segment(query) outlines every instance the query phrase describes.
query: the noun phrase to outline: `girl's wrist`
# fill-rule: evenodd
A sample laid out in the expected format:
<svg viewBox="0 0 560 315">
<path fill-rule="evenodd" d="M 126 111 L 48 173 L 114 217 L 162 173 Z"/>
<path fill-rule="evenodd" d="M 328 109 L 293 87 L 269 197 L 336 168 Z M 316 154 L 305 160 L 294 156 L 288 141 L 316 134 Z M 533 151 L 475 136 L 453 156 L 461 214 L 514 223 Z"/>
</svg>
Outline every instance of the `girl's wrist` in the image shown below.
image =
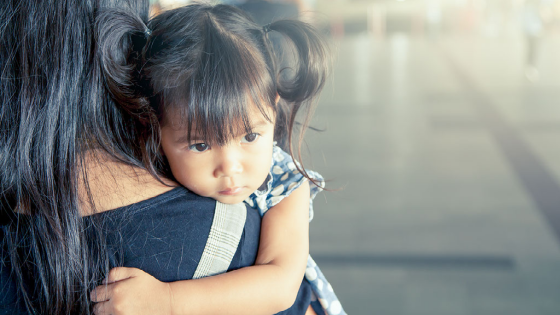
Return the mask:
<svg viewBox="0 0 560 315">
<path fill-rule="evenodd" d="M 175 309 L 175 300 L 173 290 L 171 283 L 165 283 L 167 287 L 168 297 L 168 306 L 169 304 L 168 313 L 170 315 L 176 315 L 180 313 Z"/>
<path fill-rule="evenodd" d="M 170 282 L 166 283 L 168 287 L 169 304 L 169 308 L 168 315 L 186 315 L 197 314 L 197 306 L 195 302 L 190 298 L 195 295 L 189 293 L 192 286 L 191 280 L 184 280 L 180 281 Z"/>
</svg>

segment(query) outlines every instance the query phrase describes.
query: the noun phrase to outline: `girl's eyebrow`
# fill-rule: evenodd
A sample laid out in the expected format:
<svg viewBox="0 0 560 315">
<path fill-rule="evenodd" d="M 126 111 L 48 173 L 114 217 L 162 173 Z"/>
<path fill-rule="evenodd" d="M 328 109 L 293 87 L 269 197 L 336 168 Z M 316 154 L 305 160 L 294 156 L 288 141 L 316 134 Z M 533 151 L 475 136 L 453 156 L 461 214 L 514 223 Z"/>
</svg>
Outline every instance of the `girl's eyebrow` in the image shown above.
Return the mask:
<svg viewBox="0 0 560 315">
<path fill-rule="evenodd" d="M 184 134 L 175 141 L 177 143 L 189 143 L 191 142 L 192 134 L 190 138 L 187 134 Z"/>
<path fill-rule="evenodd" d="M 191 131 L 190 138 L 188 134 L 189 133 L 183 132 L 183 134 L 174 141 L 177 143 L 189 143 L 193 141 L 194 140 L 198 140 L 203 138 L 195 131 L 193 131 L 192 133 Z"/>
<path fill-rule="evenodd" d="M 261 127 L 266 125 L 270 123 L 271 122 L 269 122 L 265 120 L 261 120 L 259 121 L 250 127 L 253 127 L 250 129 L 253 129 Z"/>
<path fill-rule="evenodd" d="M 258 128 L 260 128 L 269 124 L 271 123 L 265 120 L 260 120 L 250 126 L 250 132 Z M 235 135 L 236 137 L 241 135 L 245 133 L 247 131 L 243 131 Z"/>
</svg>

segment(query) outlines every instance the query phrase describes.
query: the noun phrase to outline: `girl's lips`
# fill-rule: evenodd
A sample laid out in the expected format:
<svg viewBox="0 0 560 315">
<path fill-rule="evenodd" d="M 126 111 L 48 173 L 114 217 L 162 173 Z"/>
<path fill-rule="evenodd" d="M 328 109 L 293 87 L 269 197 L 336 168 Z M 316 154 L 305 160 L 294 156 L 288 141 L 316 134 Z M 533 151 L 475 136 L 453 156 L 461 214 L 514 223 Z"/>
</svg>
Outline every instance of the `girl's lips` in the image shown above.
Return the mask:
<svg viewBox="0 0 560 315">
<path fill-rule="evenodd" d="M 223 195 L 235 195 L 241 192 L 243 188 L 244 187 L 234 187 L 224 190 L 220 191 L 219 193 Z"/>
</svg>

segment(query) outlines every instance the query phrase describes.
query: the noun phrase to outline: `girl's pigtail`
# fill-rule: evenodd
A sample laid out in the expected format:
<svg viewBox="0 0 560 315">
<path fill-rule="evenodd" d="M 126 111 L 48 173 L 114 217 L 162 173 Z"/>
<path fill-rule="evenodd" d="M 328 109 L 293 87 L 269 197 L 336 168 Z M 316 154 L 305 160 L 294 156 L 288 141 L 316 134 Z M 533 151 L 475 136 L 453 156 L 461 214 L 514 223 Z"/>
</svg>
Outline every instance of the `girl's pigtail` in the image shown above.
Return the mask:
<svg viewBox="0 0 560 315">
<path fill-rule="evenodd" d="M 302 161 L 301 156 L 301 143 L 303 142 L 304 132 L 308 125 L 313 112 L 313 102 L 322 89 L 328 76 L 331 63 L 331 56 L 326 42 L 322 35 L 314 28 L 308 24 L 297 20 L 280 20 L 265 26 L 263 30 L 266 37 L 269 30 L 279 32 L 287 38 L 296 52 L 295 56 L 296 60 L 286 68 L 280 69 L 277 80 L 277 90 L 279 95 L 287 104 L 280 104 L 277 120 L 281 125 L 277 125 L 281 130 L 277 131 L 280 142 L 288 143 L 287 148 L 294 160 Z M 294 153 L 292 142 L 294 127 L 297 123 L 300 128 L 296 147 L 297 157 Z M 316 186 L 321 185 L 309 176 L 303 167 L 296 163 L 297 169 Z M 303 117 L 303 121 L 296 123 L 296 117 Z M 306 112 L 302 115 L 298 114 L 302 108 Z M 288 71 L 290 75 L 282 75 L 284 71 Z"/>
<path fill-rule="evenodd" d="M 133 124 L 131 134 L 135 136 L 134 140 L 137 145 L 135 156 L 142 156 L 143 164 L 153 176 L 159 179 L 158 173 L 153 166 L 160 162 L 159 149 L 159 125 L 157 116 L 149 101 L 149 85 L 145 83 L 141 70 L 144 63 L 143 58 L 143 52 L 151 35 L 151 32 L 142 18 L 128 11 L 116 9 L 107 9 L 99 14 L 96 20 L 97 62 L 99 62 L 106 88 L 114 101 L 118 106 L 124 117 L 128 117 L 129 124 Z"/>
<path fill-rule="evenodd" d="M 143 89 L 139 72 L 141 64 L 141 55 L 150 33 L 144 21 L 139 17 L 127 11 L 114 9 L 109 9 L 100 13 L 96 21 L 97 51 L 106 86 L 115 102 L 121 106 L 124 110 L 135 117 L 139 118 L 140 122 L 146 124 L 151 123 L 155 117 L 150 109 L 150 105 L 146 98 L 140 93 Z"/>
<path fill-rule="evenodd" d="M 322 35 L 317 32 L 317 30 L 308 24 L 297 20 L 280 20 L 267 25 L 265 29 L 277 31 L 289 39 L 297 53 L 295 64 L 295 74 L 289 79 L 278 80 L 278 92 L 281 98 L 289 102 L 303 102 L 311 100 L 320 92 L 326 80 L 330 67 L 330 54 L 327 48 L 328 47 Z M 280 73 L 289 69 L 280 69 Z"/>
</svg>

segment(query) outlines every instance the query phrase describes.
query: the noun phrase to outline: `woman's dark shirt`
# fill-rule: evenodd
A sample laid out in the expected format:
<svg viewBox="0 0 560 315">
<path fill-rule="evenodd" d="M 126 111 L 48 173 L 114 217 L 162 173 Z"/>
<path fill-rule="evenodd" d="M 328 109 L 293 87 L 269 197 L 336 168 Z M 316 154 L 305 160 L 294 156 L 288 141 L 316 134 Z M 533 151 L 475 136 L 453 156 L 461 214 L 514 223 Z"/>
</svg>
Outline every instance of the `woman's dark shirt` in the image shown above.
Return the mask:
<svg viewBox="0 0 560 315">
<path fill-rule="evenodd" d="M 177 187 L 165 193 L 129 206 L 84 217 L 86 227 L 92 223 L 99 224 L 105 228 L 111 266 L 122 266 L 139 268 L 165 282 L 189 279 L 193 276 L 205 246 L 213 219 L 216 201 L 192 193 L 182 187 Z M 247 217 L 243 233 L 229 269 L 229 271 L 254 264 L 258 249 L 261 219 L 257 211 L 247 207 Z M 15 303 L 15 283 L 10 276 L 6 253 L 2 250 L 0 265 L 0 314 L 26 314 L 20 304 Z M 307 282 L 303 281 L 295 304 L 289 309 L 279 314 L 304 314 L 310 302 L 311 290 Z"/>
</svg>

